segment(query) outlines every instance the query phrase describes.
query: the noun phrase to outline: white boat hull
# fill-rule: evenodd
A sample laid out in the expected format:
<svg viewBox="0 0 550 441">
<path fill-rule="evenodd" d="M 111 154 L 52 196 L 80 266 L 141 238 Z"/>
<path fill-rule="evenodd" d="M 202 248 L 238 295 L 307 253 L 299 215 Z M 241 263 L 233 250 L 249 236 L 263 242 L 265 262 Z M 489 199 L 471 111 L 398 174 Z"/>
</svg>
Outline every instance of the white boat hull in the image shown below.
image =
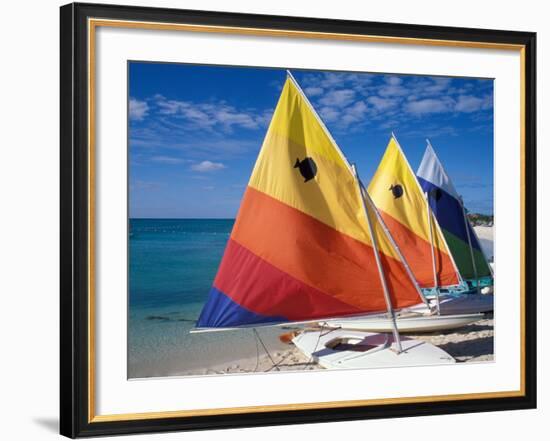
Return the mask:
<svg viewBox="0 0 550 441">
<path fill-rule="evenodd" d="M 469 294 L 464 296 L 452 297 L 449 299 L 444 299 L 440 304 L 440 313 L 443 315 L 462 314 L 491 312 L 494 308 L 494 299 L 493 295 L 487 295 Z"/>
<path fill-rule="evenodd" d="M 450 364 L 456 362 L 451 356 L 441 349 L 427 342 L 402 337 L 401 341 L 403 352 L 397 354 L 392 334 L 379 334 L 338 329 L 330 331 L 305 331 L 294 337 L 292 341 L 300 351 L 326 369 L 344 369 L 377 368 Z"/>
<path fill-rule="evenodd" d="M 466 294 L 459 296 L 450 296 L 446 295 L 440 296 L 440 315 L 455 315 L 481 313 L 491 312 L 494 308 L 494 296 L 491 294 L 484 295 L 472 294 Z M 429 313 L 430 311 L 428 307 L 423 303 L 406 309 L 409 311 L 423 313 Z M 436 303 L 436 299 L 430 299 L 430 306 L 435 307 Z"/>
<path fill-rule="evenodd" d="M 442 316 L 434 315 L 426 316 L 422 314 L 418 315 L 399 317 L 396 320 L 397 327 L 400 332 L 430 332 L 446 330 L 458 328 L 480 320 L 485 316 L 482 314 L 467 314 Z M 373 316 L 326 320 L 326 326 L 332 328 L 338 328 L 376 332 L 392 332 L 393 326 L 392 320 L 385 315 L 381 316 Z"/>
</svg>

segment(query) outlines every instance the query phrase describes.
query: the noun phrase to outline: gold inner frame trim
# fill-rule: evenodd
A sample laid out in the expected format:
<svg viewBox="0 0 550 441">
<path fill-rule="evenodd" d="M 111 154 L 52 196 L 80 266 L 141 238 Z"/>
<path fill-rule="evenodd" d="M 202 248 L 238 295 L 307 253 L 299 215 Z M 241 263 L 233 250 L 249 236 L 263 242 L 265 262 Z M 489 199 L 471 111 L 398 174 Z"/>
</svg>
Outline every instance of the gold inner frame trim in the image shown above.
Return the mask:
<svg viewBox="0 0 550 441">
<path fill-rule="evenodd" d="M 95 26 L 152 30 L 181 31 L 207 33 L 216 33 L 271 37 L 283 37 L 351 41 L 358 42 L 407 44 L 429 46 L 459 47 L 507 50 L 521 50 L 524 45 L 486 42 L 479 42 L 455 40 L 427 39 L 385 36 L 338 33 L 333 33 L 255 28 L 223 26 L 170 23 L 164 23 L 99 19 L 89 19 L 90 28 Z"/>
<path fill-rule="evenodd" d="M 396 404 L 406 404 L 463 400 L 520 397 L 525 395 L 525 189 L 525 112 L 526 100 L 525 79 L 525 45 L 465 41 L 332 33 L 238 27 L 114 20 L 89 18 L 88 25 L 88 163 L 88 310 L 88 423 L 221 415 L 298 410 L 325 409 Z M 356 400 L 239 407 L 118 414 L 96 415 L 95 354 L 95 270 L 95 181 L 96 174 L 95 163 L 95 68 L 96 64 L 95 39 L 97 27 L 129 28 L 134 29 L 215 33 L 254 36 L 319 39 L 358 42 L 470 48 L 518 51 L 520 55 L 520 194 L 521 221 L 520 242 L 521 257 L 520 282 L 520 389 L 516 391 L 507 391 L 445 395 Z"/>
</svg>

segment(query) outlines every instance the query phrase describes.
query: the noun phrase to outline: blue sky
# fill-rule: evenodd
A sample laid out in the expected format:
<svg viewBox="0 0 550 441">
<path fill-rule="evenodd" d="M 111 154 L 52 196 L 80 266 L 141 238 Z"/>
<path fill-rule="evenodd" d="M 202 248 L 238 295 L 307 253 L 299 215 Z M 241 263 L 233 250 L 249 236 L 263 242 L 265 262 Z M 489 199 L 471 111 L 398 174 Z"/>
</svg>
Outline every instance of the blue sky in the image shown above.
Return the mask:
<svg viewBox="0 0 550 441">
<path fill-rule="evenodd" d="M 129 159 L 130 217 L 161 218 L 231 218 L 235 216 L 286 76 L 285 70 L 158 63 L 130 62 L 129 67 Z M 292 70 L 293 74 L 318 112 L 349 161 L 356 164 L 366 186 L 381 159 L 393 130 L 415 171 L 419 166 L 426 144 L 425 139 L 429 138 L 470 211 L 488 214 L 493 213 L 493 80 L 403 75 Z"/>
</svg>

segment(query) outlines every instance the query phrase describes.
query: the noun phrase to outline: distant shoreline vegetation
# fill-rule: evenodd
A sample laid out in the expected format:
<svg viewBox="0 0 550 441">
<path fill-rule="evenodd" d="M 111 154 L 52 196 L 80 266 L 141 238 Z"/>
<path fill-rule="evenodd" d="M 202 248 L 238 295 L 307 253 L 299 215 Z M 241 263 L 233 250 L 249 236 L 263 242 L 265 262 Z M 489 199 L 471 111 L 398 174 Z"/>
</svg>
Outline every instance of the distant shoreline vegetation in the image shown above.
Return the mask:
<svg viewBox="0 0 550 441">
<path fill-rule="evenodd" d="M 490 215 L 475 213 L 468 213 L 467 216 L 470 222 L 473 226 L 493 226 L 494 220 L 494 215 Z"/>
</svg>

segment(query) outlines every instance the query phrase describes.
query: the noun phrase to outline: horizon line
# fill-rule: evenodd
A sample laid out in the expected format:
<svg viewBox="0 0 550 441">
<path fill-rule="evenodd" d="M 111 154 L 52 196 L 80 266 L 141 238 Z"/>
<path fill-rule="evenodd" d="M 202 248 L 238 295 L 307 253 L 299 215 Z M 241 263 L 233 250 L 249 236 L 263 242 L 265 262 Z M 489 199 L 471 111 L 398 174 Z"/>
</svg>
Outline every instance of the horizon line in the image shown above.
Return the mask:
<svg viewBox="0 0 550 441">
<path fill-rule="evenodd" d="M 128 217 L 128 220 L 235 220 L 237 217 Z M 488 213 L 473 212 L 469 212 L 466 214 L 471 215 L 494 216 L 494 213 L 486 214 Z"/>
</svg>

